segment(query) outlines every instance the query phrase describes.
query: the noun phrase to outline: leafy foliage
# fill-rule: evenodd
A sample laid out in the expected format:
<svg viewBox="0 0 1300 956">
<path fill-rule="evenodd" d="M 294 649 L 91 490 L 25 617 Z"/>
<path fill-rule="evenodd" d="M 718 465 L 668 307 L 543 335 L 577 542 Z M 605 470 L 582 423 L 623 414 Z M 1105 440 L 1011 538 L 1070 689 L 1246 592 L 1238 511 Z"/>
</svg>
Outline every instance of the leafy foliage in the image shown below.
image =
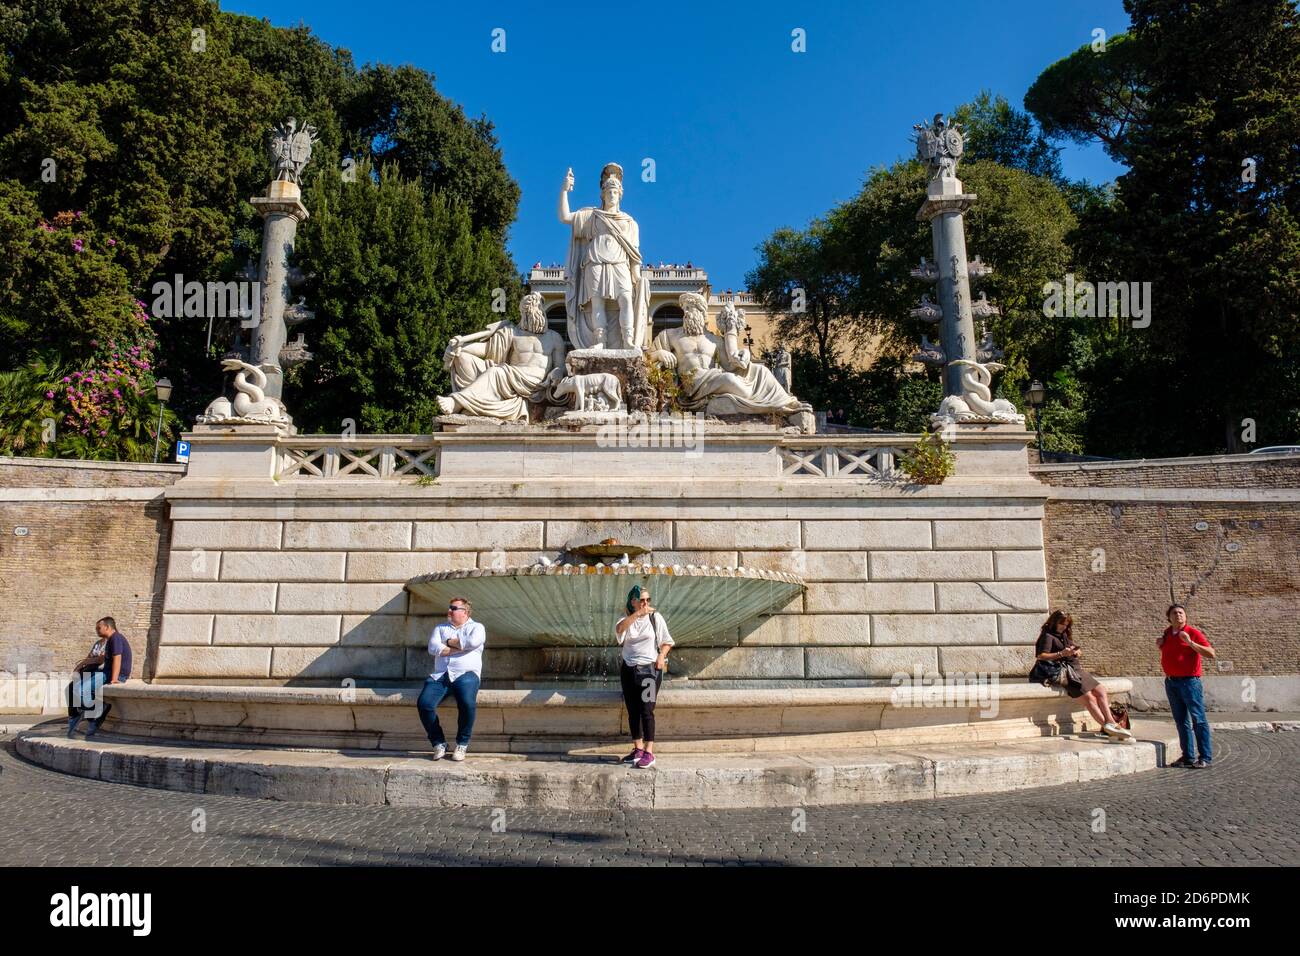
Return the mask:
<svg viewBox="0 0 1300 956">
<path fill-rule="evenodd" d="M 898 466 L 917 484 L 940 484 L 953 473 L 955 466 L 955 458 L 951 452 L 949 446 L 938 433 L 922 434 L 909 451 L 899 457 Z"/>
<path fill-rule="evenodd" d="M 501 288 L 509 294 L 500 302 L 509 310 L 518 300 L 518 279 L 502 268 L 500 239 L 487 229 L 474 230 L 467 206 L 401 178 L 393 165 L 372 179 L 369 166 L 362 164 L 355 182 L 322 176 L 314 193 L 314 229 L 303 231 L 296 253 L 317 272 L 304 289 L 318 316 L 308 327 L 314 339 L 315 360 L 299 369 L 285 400 L 304 420 L 327 431 L 340 431 L 342 420 L 352 418 L 360 431 L 410 433 L 430 430 L 436 411 L 435 396 L 451 387 L 442 363 L 443 347 L 452 336 L 473 331 L 503 317 L 492 311 L 494 289 Z"/>
<path fill-rule="evenodd" d="M 131 333 L 135 304 L 159 280 L 227 281 L 260 255 L 262 221 L 246 198 L 264 193 L 270 172 L 266 149 L 269 126 L 292 115 L 317 127 L 319 135 L 304 184 L 304 201 L 313 214 L 299 229 L 300 262 L 317 276 L 305 291 L 320 318 L 303 329 L 317 358 L 294 373 L 302 384 L 288 398 L 301 428 L 337 430 L 339 417 L 358 417 L 372 429 L 425 427 L 434 391 L 445 384 L 439 360 L 446 329 L 463 331 L 487 317 L 486 304 L 496 287 L 513 297 L 519 283 L 503 242 L 520 196 L 486 118 L 472 119 L 436 92 L 433 75 L 408 66 L 355 66 L 350 53 L 324 44 L 304 26 L 284 30 L 261 20 L 222 12 L 207 0 L 13 0 L 0 6 L 0 345 L 3 367 L 19 373 L 38 360 L 84 372 L 101 362 L 97 345 Z M 157 362 L 175 382 L 173 406 L 189 419 L 222 389 L 222 375 L 213 357 L 234 341 L 238 323 L 215 322 L 210 353 L 207 321 L 177 318 L 158 322 Z M 118 441 L 144 417 L 126 406 L 114 427 L 77 432 L 83 455 L 137 454 Z M 337 262 L 308 258 L 307 252 L 341 256 Z M 23 371 L 14 387 L 40 384 Z M 5 421 L 6 434 L 22 432 L 21 421 Z M 345 190 L 343 171 L 357 173 Z"/>
</svg>

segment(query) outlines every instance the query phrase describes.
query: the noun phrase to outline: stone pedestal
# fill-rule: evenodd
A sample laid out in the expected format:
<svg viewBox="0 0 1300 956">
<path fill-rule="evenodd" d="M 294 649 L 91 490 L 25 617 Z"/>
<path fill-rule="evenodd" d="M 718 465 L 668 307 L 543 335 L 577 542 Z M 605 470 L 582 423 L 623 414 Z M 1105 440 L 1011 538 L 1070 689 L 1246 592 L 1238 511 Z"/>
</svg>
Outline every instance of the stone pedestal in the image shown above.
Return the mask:
<svg viewBox="0 0 1300 956">
<path fill-rule="evenodd" d="M 570 376 L 597 373 L 611 373 L 619 380 L 624 402 L 629 412 L 656 412 L 655 390 L 649 382 L 644 355 L 641 350 L 604 350 L 584 349 L 569 352 L 566 358 L 566 370 Z"/>
<path fill-rule="evenodd" d="M 1011 426 L 956 426 L 952 440 L 957 472 L 940 486 L 910 486 L 893 464 L 918 435 L 794 435 L 769 427 L 683 417 L 669 429 L 630 415 L 625 425 L 544 428 L 475 421 L 432 436 L 285 436 L 250 426 L 195 429 L 187 476 L 165 490 L 171 524 L 171 555 L 155 675 L 159 681 L 253 683 L 366 681 L 419 682 L 428 674 L 428 632 L 445 617 L 447 601 L 430 602 L 406 587 L 417 576 L 453 571 L 492 573 L 557 561 L 575 544 L 615 540 L 645 549 L 646 564 L 789 572 L 807 584 L 807 592 L 774 613 L 718 632 L 673 653 L 672 674 L 699 682 L 740 680 L 816 687 L 832 681 L 889 682 L 897 675 L 995 673 L 1022 687 L 1048 601 L 1041 522 L 1048 488 L 1029 476 L 1026 460 L 1027 431 Z M 536 641 L 490 633 L 483 678 L 499 685 L 539 673 L 546 629 L 540 622 Z M 670 628 L 686 610 L 664 606 Z"/>
</svg>

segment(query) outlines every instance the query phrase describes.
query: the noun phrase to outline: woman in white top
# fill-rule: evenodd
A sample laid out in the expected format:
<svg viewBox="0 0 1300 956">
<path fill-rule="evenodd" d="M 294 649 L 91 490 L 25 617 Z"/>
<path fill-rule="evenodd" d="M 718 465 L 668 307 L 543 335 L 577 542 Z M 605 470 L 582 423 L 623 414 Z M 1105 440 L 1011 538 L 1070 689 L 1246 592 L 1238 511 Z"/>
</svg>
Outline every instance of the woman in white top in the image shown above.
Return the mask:
<svg viewBox="0 0 1300 956">
<path fill-rule="evenodd" d="M 653 749 L 655 733 L 654 706 L 667 664 L 668 649 L 674 644 L 663 618 L 651 604 L 649 589 L 638 584 L 629 591 L 626 608 L 627 614 L 617 622 L 615 629 L 616 639 L 621 646 L 620 681 L 627 710 L 629 727 L 633 742 L 633 750 L 621 762 L 643 769 L 655 765 Z"/>
</svg>

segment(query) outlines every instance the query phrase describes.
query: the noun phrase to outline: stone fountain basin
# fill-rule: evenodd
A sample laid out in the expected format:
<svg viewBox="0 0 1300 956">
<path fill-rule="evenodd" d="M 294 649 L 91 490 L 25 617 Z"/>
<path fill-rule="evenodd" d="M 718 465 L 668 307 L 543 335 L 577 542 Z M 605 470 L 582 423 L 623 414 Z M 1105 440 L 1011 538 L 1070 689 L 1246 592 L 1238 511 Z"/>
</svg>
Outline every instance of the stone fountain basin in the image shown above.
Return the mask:
<svg viewBox="0 0 1300 956">
<path fill-rule="evenodd" d="M 677 646 L 704 643 L 759 616 L 781 608 L 805 589 L 802 579 L 789 573 L 746 568 L 629 564 L 625 565 L 579 564 L 436 572 L 411 579 L 405 589 L 440 608 L 457 596 L 466 598 L 473 604 L 473 617 L 485 625 L 491 637 L 504 637 L 541 646 L 608 646 L 613 643 L 615 623 L 624 614 L 627 592 L 637 583 L 649 588 L 653 604 L 662 615 Z"/>
</svg>

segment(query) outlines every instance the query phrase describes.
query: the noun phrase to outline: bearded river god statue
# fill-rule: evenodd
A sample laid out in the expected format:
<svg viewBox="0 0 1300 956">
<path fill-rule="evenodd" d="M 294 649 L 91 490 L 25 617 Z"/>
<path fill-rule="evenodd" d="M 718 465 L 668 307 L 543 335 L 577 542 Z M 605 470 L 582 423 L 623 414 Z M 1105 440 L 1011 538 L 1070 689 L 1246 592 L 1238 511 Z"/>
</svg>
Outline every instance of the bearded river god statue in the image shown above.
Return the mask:
<svg viewBox="0 0 1300 956">
<path fill-rule="evenodd" d="M 569 340 L 575 350 L 594 349 L 641 350 L 647 345 L 649 288 L 641 273 L 642 259 L 639 247 L 639 226 L 633 218 L 619 208 L 623 192 L 623 170 L 617 163 L 608 163 L 602 170 L 600 184 L 602 205 L 570 211 L 568 195 L 574 184 L 572 168 L 567 172 L 559 198 L 558 218 L 572 229 L 566 265 L 565 298 Z"/>
<path fill-rule="evenodd" d="M 529 403 L 546 401 L 546 393 L 564 376 L 565 346 L 561 335 L 548 329 L 539 293 L 530 293 L 521 299 L 519 324 L 503 320 L 493 323 L 482 331 L 451 339 L 443 355 L 444 366 L 451 374 L 454 390 L 450 395 L 437 397 L 439 409 L 443 415 L 460 414 L 512 421 L 528 421 Z"/>
<path fill-rule="evenodd" d="M 681 395 L 677 401 L 686 411 L 702 411 L 710 415 L 784 415 L 788 423 L 810 433 L 813 428 L 813 408 L 787 391 L 767 367 L 752 361 L 749 350 L 739 347 L 740 337 L 745 328 L 743 314 L 729 302 L 717 319 L 721 337 L 708 332 L 706 327 L 707 303 L 699 293 L 684 293 L 678 298 L 685 316 L 681 329 L 667 329 L 656 336 L 650 351 L 651 359 L 667 367 L 676 369 L 681 383 Z"/>
</svg>

